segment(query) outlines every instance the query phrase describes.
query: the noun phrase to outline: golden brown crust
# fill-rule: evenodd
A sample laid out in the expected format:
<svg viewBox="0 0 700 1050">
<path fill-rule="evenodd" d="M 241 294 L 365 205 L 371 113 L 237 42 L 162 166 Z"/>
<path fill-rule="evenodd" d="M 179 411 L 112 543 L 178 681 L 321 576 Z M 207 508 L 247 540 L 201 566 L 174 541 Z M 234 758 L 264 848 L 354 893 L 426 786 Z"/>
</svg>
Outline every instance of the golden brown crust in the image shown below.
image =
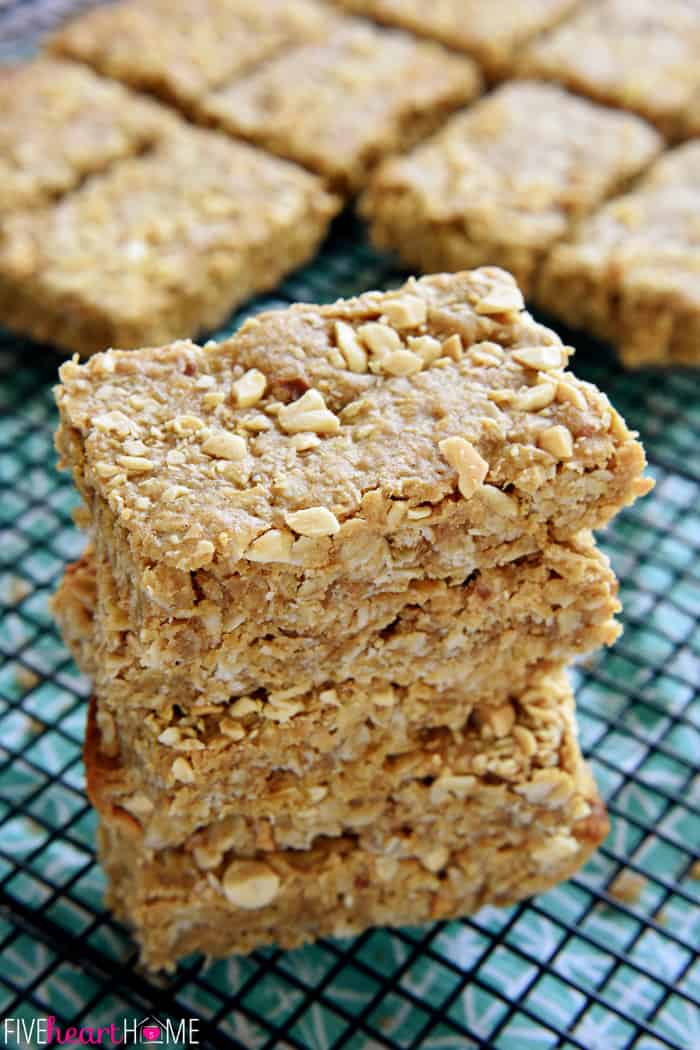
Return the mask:
<svg viewBox="0 0 700 1050">
<path fill-rule="evenodd" d="M 125 833 L 134 836 L 137 840 L 142 834 L 142 826 L 138 819 L 116 801 L 123 792 L 124 778 L 124 771 L 117 755 L 110 755 L 106 753 L 97 721 L 97 710 L 95 696 L 89 699 L 83 749 L 83 756 L 86 778 L 86 791 L 89 801 L 95 809 Z"/>
<path fill-rule="evenodd" d="M 92 675 L 95 669 L 93 662 L 93 638 L 95 610 L 97 599 L 97 584 L 93 548 L 89 543 L 81 558 L 74 562 L 67 564 L 58 588 L 49 600 L 49 609 L 59 624 L 62 636 L 80 670 L 85 674 Z"/>
<path fill-rule="evenodd" d="M 430 272 L 496 263 L 513 273 L 525 295 L 529 295 L 548 249 L 566 234 L 574 222 L 591 211 L 653 160 L 663 145 L 657 132 L 635 116 L 602 108 L 554 86 L 533 81 L 516 81 L 506 84 L 451 120 L 439 133 L 404 157 L 392 158 L 379 168 L 359 206 L 369 223 L 372 240 L 381 248 L 396 251 L 406 265 Z"/>
</svg>

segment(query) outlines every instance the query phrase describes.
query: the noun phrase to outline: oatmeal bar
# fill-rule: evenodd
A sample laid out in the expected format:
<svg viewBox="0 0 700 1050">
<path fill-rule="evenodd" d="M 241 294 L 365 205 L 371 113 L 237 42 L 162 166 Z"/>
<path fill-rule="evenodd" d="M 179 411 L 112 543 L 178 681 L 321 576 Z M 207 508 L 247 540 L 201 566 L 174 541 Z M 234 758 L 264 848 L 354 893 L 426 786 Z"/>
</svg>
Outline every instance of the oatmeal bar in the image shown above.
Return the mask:
<svg viewBox="0 0 700 1050">
<path fill-rule="evenodd" d="M 584 328 L 618 345 L 623 362 L 631 367 L 678 364 L 700 365 L 700 143 L 688 143 L 663 155 L 634 191 L 613 201 L 592 216 L 571 237 L 552 252 L 541 276 L 536 296 L 542 306 L 572 326 Z"/>
<path fill-rule="evenodd" d="M 108 562 L 98 560 L 95 625 L 86 621 L 87 594 L 96 581 L 93 556 L 70 569 L 53 603 L 54 612 L 83 669 L 94 676 L 96 689 L 109 707 L 170 708 L 175 701 L 185 713 L 202 704 L 227 704 L 231 697 L 260 693 L 291 696 L 289 668 L 294 666 L 295 706 L 303 704 L 301 693 L 351 679 L 360 684 L 382 679 L 405 687 L 418 679 L 440 691 L 458 686 L 474 701 L 481 695 L 496 699 L 524 686 L 533 667 L 542 660 L 563 661 L 614 641 L 619 629 L 614 620 L 617 585 L 606 558 L 597 551 L 588 533 L 566 543 L 552 544 L 544 551 L 505 565 L 476 572 L 462 584 L 449 586 L 444 580 L 424 580 L 412 585 L 397 584 L 357 602 L 351 586 L 311 596 L 295 613 L 282 602 L 266 606 L 260 587 L 252 582 L 249 595 L 229 621 L 213 631 L 213 607 L 209 617 L 163 622 L 162 616 L 150 619 L 137 629 L 130 620 L 129 594 L 119 592 Z M 338 612 L 332 626 L 323 615 L 327 605 Z M 81 628 L 90 635 L 89 645 L 75 635 Z"/>
<path fill-rule="evenodd" d="M 249 952 L 268 943 L 289 949 L 325 936 L 347 937 L 373 926 L 412 925 L 465 916 L 487 905 L 507 907 L 573 876 L 606 836 L 608 825 L 603 806 L 595 794 L 585 798 L 592 815 L 549 835 L 523 829 L 512 846 L 503 844 L 498 832 L 479 841 L 476 847 L 464 846 L 429 859 L 431 863 L 443 862 L 442 871 L 434 872 L 420 860 L 395 860 L 359 848 L 352 837 L 325 839 L 308 851 L 283 851 L 266 855 L 264 860 L 226 856 L 214 871 L 199 871 L 187 850 L 135 851 L 130 838 L 114 826 L 103 823 L 99 832 L 99 857 L 109 879 L 106 904 L 133 929 L 146 967 L 173 970 L 178 959 L 197 951 L 212 957 Z"/>
<path fill-rule="evenodd" d="M 266 601 L 295 603 L 303 620 L 305 602 L 342 579 L 353 581 L 355 599 L 368 598 L 408 580 L 442 579 L 461 583 L 473 571 L 508 562 L 601 524 L 648 489 L 642 448 L 600 391 L 563 370 L 571 349 L 522 310 L 522 298 L 511 276 L 495 268 L 414 280 L 390 293 L 375 292 L 324 307 L 302 304 L 251 319 L 230 341 L 201 347 L 188 342 L 130 353 L 113 351 L 62 367 L 57 399 L 62 420 L 56 440 L 64 465 L 70 467 L 120 587 L 133 593 L 136 625 L 152 614 L 167 622 L 180 615 L 228 624 L 245 589 L 265 585 Z"/>
<path fill-rule="evenodd" d="M 336 189 L 348 193 L 365 184 L 373 167 L 388 154 L 406 149 L 439 126 L 448 114 L 476 96 L 480 88 L 480 77 L 471 59 L 448 52 L 438 44 L 420 41 L 403 32 L 383 29 L 355 19 L 342 19 L 323 40 L 292 48 L 203 98 L 197 106 L 197 115 L 325 176 Z"/>
<path fill-rule="evenodd" d="M 370 823 L 354 832 L 316 837 L 309 848 L 284 850 L 268 842 L 242 854 L 231 848 L 233 836 L 218 827 L 211 840 L 195 837 L 186 846 L 155 851 L 146 846 L 132 815 L 117 809 L 101 817 L 100 856 L 110 881 L 107 903 L 134 928 L 146 965 L 170 968 L 177 958 L 197 950 L 212 955 L 249 951 L 268 942 L 289 948 L 324 935 L 347 936 L 373 925 L 416 923 L 464 915 L 486 904 L 507 905 L 544 889 L 573 874 L 608 833 L 605 811 L 587 767 L 580 758 L 568 711 L 562 709 L 547 732 L 562 742 L 548 756 L 545 746 L 541 758 L 555 765 L 540 766 L 533 755 L 521 773 L 454 774 L 443 770 L 429 783 L 407 780 L 385 805 L 385 825 Z M 491 748 L 498 766 L 498 741 Z"/>
<path fill-rule="evenodd" d="M 118 159 L 140 153 L 153 144 L 170 125 L 171 118 L 168 111 L 71 62 L 43 57 L 22 65 L 0 69 L 0 215 L 43 205 L 76 187 L 86 176 L 106 169 Z"/>
<path fill-rule="evenodd" d="M 498 89 L 464 112 L 455 115 L 439 133 L 404 157 L 393 157 L 380 166 L 361 200 L 360 210 L 369 223 L 371 239 L 380 248 L 396 251 L 404 264 L 427 271 L 450 270 L 495 263 L 513 272 L 525 295 L 530 295 L 538 270 L 549 248 L 567 233 L 572 223 L 590 212 L 654 159 L 663 144 L 659 135 L 639 118 L 607 109 L 570 94 L 555 85 L 516 80 Z"/>
<path fill-rule="evenodd" d="M 129 0 L 95 8 L 80 14 L 51 38 L 48 45 L 53 51 L 86 63 L 108 76 L 154 94 L 189 111 L 195 101 L 217 87 L 234 79 L 267 58 L 295 44 L 325 37 L 339 16 L 318 0 L 264 0 L 263 4 L 249 0 Z"/>
<path fill-rule="evenodd" d="M 450 47 L 469 53 L 477 59 L 491 78 L 501 77 L 511 71 L 517 53 L 524 43 L 536 34 L 553 27 L 575 7 L 578 0 L 528 0 L 527 4 L 519 0 L 500 0 L 496 3 L 482 0 L 433 0 L 427 4 L 424 0 L 337 0 L 341 6 L 356 13 L 366 15 L 391 25 L 397 25 L 441 41 Z"/>
<path fill-rule="evenodd" d="M 173 117 L 172 130 L 144 154 L 124 159 L 103 174 L 93 176 L 57 203 L 32 213 L 12 215 L 5 220 L 0 241 L 0 316 L 5 324 L 40 340 L 87 354 L 110 346 L 135 347 L 189 335 L 220 324 L 235 305 L 254 293 L 274 286 L 281 276 L 312 256 L 340 202 L 325 192 L 319 180 L 295 166 L 219 134 L 190 127 Z"/>
<path fill-rule="evenodd" d="M 131 815 L 133 832 L 151 849 L 187 844 L 207 852 L 219 847 L 248 855 L 259 849 L 308 849 L 318 837 L 353 833 L 371 849 L 396 836 L 396 853 L 407 849 L 434 805 L 441 803 L 453 832 L 463 819 L 476 826 L 487 818 L 489 807 L 497 823 L 506 823 L 514 802 L 504 797 L 504 788 L 535 780 L 549 803 L 573 800 L 564 789 L 577 768 L 572 692 L 564 673 L 555 664 L 533 672 L 525 689 L 496 706 L 480 703 L 471 706 L 455 690 L 454 709 L 460 713 L 451 728 L 431 726 L 430 690 L 422 686 L 396 691 L 380 683 L 364 692 L 376 709 L 365 713 L 364 734 L 333 743 L 332 749 L 322 753 L 324 726 L 308 731 L 310 742 L 302 762 L 269 765 L 267 745 L 296 730 L 289 720 L 254 735 L 255 720 L 201 716 L 157 736 L 159 727 L 147 712 L 117 712 L 105 721 L 101 698 L 92 701 L 85 752 L 89 797 L 105 818 Z M 352 684 L 335 695 L 344 710 L 351 711 L 346 693 L 362 691 Z M 406 707 L 412 715 L 423 703 L 423 723 L 413 723 L 403 714 Z M 251 730 L 237 740 L 231 729 L 234 722 Z M 538 826 L 545 827 L 547 812 L 536 814 Z M 316 732 L 322 741 L 312 757 Z M 341 724 L 337 737 L 348 730 Z M 513 813 L 519 823 L 524 815 Z"/>
<path fill-rule="evenodd" d="M 463 916 L 488 905 L 505 907 L 550 888 L 573 875 L 606 837 L 608 826 L 604 808 L 596 793 L 580 797 L 592 814 L 549 835 L 522 828 L 508 845 L 496 829 L 473 846 L 465 845 L 430 856 L 430 837 L 424 844 L 429 864 L 443 863 L 437 872 L 418 859 L 397 860 L 359 848 L 351 836 L 320 840 L 311 850 L 267 853 L 264 860 L 226 855 L 214 871 L 199 871 L 188 850 L 135 851 L 130 836 L 122 834 L 118 826 L 102 823 L 99 833 L 99 857 L 108 877 L 107 905 L 134 930 L 145 966 L 172 971 L 178 959 L 197 951 L 212 957 L 249 952 L 268 943 L 289 949 L 325 936 L 346 937 L 374 926 L 414 925 Z"/>
<path fill-rule="evenodd" d="M 519 67 L 523 73 L 557 80 L 595 99 L 631 110 L 647 118 L 672 140 L 700 134 L 700 6 L 693 0 L 592 0 L 559 27 L 535 42 L 526 50 Z"/>
</svg>

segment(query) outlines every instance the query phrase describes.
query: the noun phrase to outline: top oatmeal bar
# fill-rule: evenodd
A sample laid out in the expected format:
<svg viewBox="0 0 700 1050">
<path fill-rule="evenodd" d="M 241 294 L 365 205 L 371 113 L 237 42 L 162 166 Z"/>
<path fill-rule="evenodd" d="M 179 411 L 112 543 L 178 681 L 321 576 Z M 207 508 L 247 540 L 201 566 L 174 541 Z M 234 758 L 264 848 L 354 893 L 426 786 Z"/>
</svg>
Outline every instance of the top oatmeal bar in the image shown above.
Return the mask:
<svg viewBox="0 0 700 1050">
<path fill-rule="evenodd" d="M 157 105 L 130 93 L 121 86 L 102 79 L 87 69 L 71 62 L 44 57 L 22 65 L 0 70 L 0 215 L 45 204 L 76 187 L 86 176 L 104 170 L 116 160 L 140 153 L 158 139 L 170 123 L 171 116 Z"/>
<path fill-rule="evenodd" d="M 322 39 L 338 16 L 318 0 L 266 0 L 262 3 L 244 0 L 128 0 L 94 9 L 77 17 L 52 37 L 48 45 L 53 51 L 87 63 L 104 74 L 186 108 L 209 91 L 244 72 L 284 48 L 307 40 Z"/>
<path fill-rule="evenodd" d="M 438 39 L 451 47 L 470 53 L 480 62 L 490 77 L 498 77 L 508 72 L 518 48 L 527 40 L 537 33 L 550 28 L 574 8 L 578 0 L 528 0 L 527 4 L 518 0 L 500 0 L 496 3 L 482 0 L 431 0 L 430 4 L 422 0 L 337 0 L 346 9 Z"/>
<path fill-rule="evenodd" d="M 528 75 L 555 79 L 593 98 L 629 109 L 647 118 L 672 140 L 700 134 L 700 6 L 694 0 L 594 0 L 582 6 L 577 14 L 527 49 L 520 64 L 520 71 Z"/>
<path fill-rule="evenodd" d="M 368 590 L 392 572 L 449 578 L 541 548 L 548 538 L 563 538 L 607 522 L 620 508 L 648 490 L 642 448 L 600 391 L 564 370 L 571 350 L 523 311 L 522 295 L 508 273 L 488 269 L 412 280 L 394 292 L 374 292 L 326 306 L 300 304 L 249 320 L 231 340 L 201 347 L 186 341 L 134 352 L 108 351 L 83 364 L 64 364 L 56 397 L 62 417 L 56 444 L 110 549 L 110 561 L 146 599 L 175 610 L 190 609 L 198 593 L 219 602 L 231 574 L 266 573 L 272 590 L 299 589 L 306 573 L 366 578 Z"/>
</svg>

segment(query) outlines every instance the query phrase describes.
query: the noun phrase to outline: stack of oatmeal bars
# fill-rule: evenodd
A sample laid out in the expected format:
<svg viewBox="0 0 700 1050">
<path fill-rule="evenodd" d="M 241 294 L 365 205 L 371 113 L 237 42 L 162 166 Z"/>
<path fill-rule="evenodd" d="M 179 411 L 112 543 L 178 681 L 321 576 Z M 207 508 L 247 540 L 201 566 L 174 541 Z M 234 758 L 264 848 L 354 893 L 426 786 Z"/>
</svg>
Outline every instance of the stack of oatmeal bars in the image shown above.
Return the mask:
<svg viewBox="0 0 700 1050">
<path fill-rule="evenodd" d="M 187 341 L 133 352 L 109 351 L 61 368 L 59 450 L 82 495 L 91 545 L 66 574 L 53 608 L 79 664 L 94 680 L 86 747 L 89 794 L 101 817 L 100 846 L 112 906 L 134 929 L 147 965 L 166 968 L 196 949 L 216 956 L 272 942 L 289 947 L 323 935 L 345 935 L 375 924 L 415 923 L 515 901 L 571 875 L 607 833 L 605 811 L 578 747 L 566 662 L 616 638 L 616 580 L 589 532 L 647 490 L 642 449 L 603 394 L 566 370 L 570 349 L 526 313 L 515 281 L 498 269 L 411 279 L 401 288 L 320 307 L 303 304 L 251 318 L 230 340 L 201 347 Z"/>
</svg>

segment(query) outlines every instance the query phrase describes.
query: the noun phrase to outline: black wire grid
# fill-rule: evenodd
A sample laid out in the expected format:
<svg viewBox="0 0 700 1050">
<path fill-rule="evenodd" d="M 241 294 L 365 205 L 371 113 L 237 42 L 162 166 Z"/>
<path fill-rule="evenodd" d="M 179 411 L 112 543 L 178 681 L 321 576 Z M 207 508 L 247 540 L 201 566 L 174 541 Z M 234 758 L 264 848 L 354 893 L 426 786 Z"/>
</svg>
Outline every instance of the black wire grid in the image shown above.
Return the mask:
<svg viewBox="0 0 700 1050">
<path fill-rule="evenodd" d="M 201 1045 L 249 1050 L 378 1050 L 384 1048 L 531 1050 L 700 1050 L 700 769 L 700 393 L 697 375 L 675 371 L 625 374 L 605 348 L 574 337 L 576 372 L 601 386 L 644 440 L 657 489 L 621 516 L 601 539 L 622 582 L 625 634 L 615 647 L 575 670 L 581 739 L 611 813 L 612 834 L 584 870 L 567 884 L 511 910 L 484 909 L 474 918 L 417 929 L 370 931 L 353 940 L 325 941 L 290 953 L 271 949 L 214 963 L 189 959 L 168 979 L 140 971 L 133 943 L 102 905 L 103 878 L 94 856 L 95 817 L 85 798 L 81 746 L 89 684 L 77 672 L 48 614 L 47 603 L 66 562 L 78 556 L 84 543 L 70 516 L 77 500 L 69 478 L 56 472 L 52 438 L 56 417 L 51 391 L 58 362 L 55 352 L 0 333 L 0 1017 L 26 1021 L 54 1015 L 59 1025 L 105 1026 L 154 1014 L 160 1019 L 198 1018 Z M 400 280 L 389 260 L 372 253 L 356 220 L 343 216 L 316 261 L 233 319 L 226 336 L 250 313 L 298 300 L 328 301 Z M 40 7 L 22 0 L 0 0 L 0 56 L 62 16 L 77 0 L 42 0 Z M 628 892 L 618 899 L 621 872 Z"/>
</svg>

